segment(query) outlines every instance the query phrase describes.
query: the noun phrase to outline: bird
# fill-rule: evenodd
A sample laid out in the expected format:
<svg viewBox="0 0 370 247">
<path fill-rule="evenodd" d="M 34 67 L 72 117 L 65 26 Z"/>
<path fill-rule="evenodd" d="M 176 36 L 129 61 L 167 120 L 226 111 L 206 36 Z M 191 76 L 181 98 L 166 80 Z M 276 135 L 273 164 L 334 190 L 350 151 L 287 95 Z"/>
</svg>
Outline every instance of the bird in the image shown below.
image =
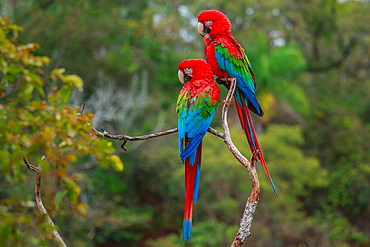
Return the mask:
<svg viewBox="0 0 370 247">
<path fill-rule="evenodd" d="M 193 204 L 197 202 L 200 181 L 202 146 L 202 141 L 207 131 L 216 112 L 219 101 L 220 90 L 217 84 L 212 70 L 208 63 L 203 59 L 185 59 L 178 66 L 178 77 L 180 82 L 184 84 L 179 94 L 177 101 L 176 111 L 178 119 L 178 140 L 180 160 L 185 166 L 185 191 L 184 208 L 183 231 L 183 242 L 190 241 L 191 235 L 193 208 Z"/>
<path fill-rule="evenodd" d="M 225 14 L 216 10 L 204 10 L 198 16 L 198 31 L 203 37 L 205 44 L 205 53 L 206 59 L 219 81 L 228 88 L 230 86 L 227 81 L 228 78 L 235 78 L 236 82 L 235 99 L 238 116 L 242 127 L 245 133 L 252 153 L 262 165 L 276 195 L 279 196 L 269 171 L 256 135 L 251 115 L 249 110 L 261 117 L 265 115 L 255 95 L 257 87 L 256 82 L 257 81 L 250 62 L 242 46 L 236 41 L 231 32 L 232 26 L 229 20 Z"/>
</svg>

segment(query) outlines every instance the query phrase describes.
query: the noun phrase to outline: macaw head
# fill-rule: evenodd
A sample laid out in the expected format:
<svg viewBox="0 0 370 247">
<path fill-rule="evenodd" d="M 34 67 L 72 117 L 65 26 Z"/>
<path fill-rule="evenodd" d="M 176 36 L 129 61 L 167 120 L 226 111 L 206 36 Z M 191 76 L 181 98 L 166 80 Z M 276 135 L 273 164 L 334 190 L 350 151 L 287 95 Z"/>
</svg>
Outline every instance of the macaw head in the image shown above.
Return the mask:
<svg viewBox="0 0 370 247">
<path fill-rule="evenodd" d="M 205 60 L 201 59 L 186 59 L 181 62 L 178 67 L 178 75 L 179 81 L 183 84 L 194 79 L 199 79 L 207 77 L 213 77 L 213 72 L 210 66 Z"/>
<path fill-rule="evenodd" d="M 211 35 L 210 36 L 227 32 L 231 31 L 232 26 L 229 20 L 224 13 L 221 12 L 216 10 L 205 10 L 198 15 L 198 31 L 203 37 L 207 34 Z"/>
</svg>

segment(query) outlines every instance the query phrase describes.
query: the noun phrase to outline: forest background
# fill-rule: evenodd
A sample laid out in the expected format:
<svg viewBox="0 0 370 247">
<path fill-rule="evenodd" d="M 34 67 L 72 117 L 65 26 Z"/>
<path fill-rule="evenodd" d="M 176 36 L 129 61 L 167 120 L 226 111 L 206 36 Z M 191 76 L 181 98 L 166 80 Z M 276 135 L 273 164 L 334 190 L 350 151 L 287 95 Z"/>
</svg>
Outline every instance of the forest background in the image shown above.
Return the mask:
<svg viewBox="0 0 370 247">
<path fill-rule="evenodd" d="M 22 160 L 24 154 L 33 164 L 43 167 L 42 195 L 45 205 L 68 246 L 136 246 L 169 247 L 184 246 L 181 240 L 184 170 L 177 153 L 177 135 L 171 135 L 146 141 L 127 144 L 128 152 L 121 150 L 119 141 L 107 141 L 91 134 L 90 127 L 103 128 L 113 134 L 140 135 L 177 127 L 175 104 L 181 85 L 177 80 L 177 63 L 186 58 L 203 58 L 204 43 L 196 30 L 197 16 L 202 10 L 213 8 L 225 12 L 233 25 L 233 34 L 246 50 L 258 80 L 257 96 L 265 112 L 264 118 L 254 118 L 261 145 L 279 194 L 276 198 L 260 165 L 258 169 L 261 185 L 261 196 L 252 227 L 252 236 L 247 243 L 252 246 L 370 246 L 370 240 L 370 69 L 370 1 L 296 0 L 251 1 L 247 0 L 222 1 L 104 0 L 3 0 L 0 4 L 1 25 L 0 34 L 0 245 L 5 246 L 55 246 L 48 233 L 49 229 L 34 203 L 34 174 L 27 169 Z M 248 173 L 231 155 L 221 139 L 208 134 L 205 138 L 199 202 L 195 205 L 193 235 L 189 246 L 227 246 L 233 241 L 250 188 Z M 229 118 L 233 140 L 246 157 L 250 157 L 249 149 L 235 113 L 232 109 Z M 220 108 L 211 126 L 221 131 Z M 75 116 L 84 101 L 87 105 L 84 116 Z M 222 98 L 227 91 L 222 88 Z"/>
</svg>

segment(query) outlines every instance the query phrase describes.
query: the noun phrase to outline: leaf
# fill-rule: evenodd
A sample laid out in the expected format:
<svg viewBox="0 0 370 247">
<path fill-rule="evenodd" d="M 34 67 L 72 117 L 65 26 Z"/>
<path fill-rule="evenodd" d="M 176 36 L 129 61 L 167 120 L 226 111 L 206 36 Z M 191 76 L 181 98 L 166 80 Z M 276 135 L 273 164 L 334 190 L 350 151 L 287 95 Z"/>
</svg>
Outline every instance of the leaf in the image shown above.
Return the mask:
<svg viewBox="0 0 370 247">
<path fill-rule="evenodd" d="M 41 46 L 37 43 L 30 43 L 26 45 L 19 46 L 18 49 L 23 50 L 34 51 L 36 50 Z"/>
<path fill-rule="evenodd" d="M 66 84 L 66 85 L 63 86 L 57 93 L 57 97 L 61 99 L 64 103 L 68 102 L 72 94 L 72 88 L 71 86 Z"/>
<path fill-rule="evenodd" d="M 66 194 L 70 201 L 74 203 L 77 203 L 78 199 L 79 194 L 80 196 L 81 191 L 81 187 L 77 184 L 70 178 L 68 177 L 64 177 L 63 180 L 65 182 Z"/>
<path fill-rule="evenodd" d="M 68 136 L 73 138 L 74 137 L 76 136 L 77 132 L 73 125 L 72 126 L 69 122 L 66 126 L 66 132 Z"/>
<path fill-rule="evenodd" d="M 51 74 L 50 72 L 50 78 L 53 80 L 57 80 L 55 79 L 60 78 L 65 71 L 65 69 L 63 68 L 59 68 L 61 69 L 56 69 L 52 70 Z"/>
<path fill-rule="evenodd" d="M 55 209 L 58 211 L 60 208 L 61 202 L 63 198 L 67 195 L 67 191 L 61 191 L 57 192 L 57 193 L 54 198 Z"/>
<path fill-rule="evenodd" d="M 41 96 L 42 97 L 44 98 L 45 96 L 45 92 L 42 87 L 41 85 L 36 85 L 35 88 L 39 93 Z"/>
<path fill-rule="evenodd" d="M 83 81 L 80 76 L 74 75 L 63 76 L 63 81 L 68 84 L 72 84 L 74 86 L 78 89 L 82 89 L 83 85 Z"/>
<path fill-rule="evenodd" d="M 42 87 L 42 80 L 39 75 L 38 75 L 31 73 L 30 72 L 29 76 L 32 80 L 34 82 L 34 86 L 37 91 L 39 92 L 42 97 L 45 97 L 45 92 Z"/>
<path fill-rule="evenodd" d="M 5 32 L 1 29 L 0 30 L 0 44 L 4 43 L 6 40 L 6 36 Z"/>
<path fill-rule="evenodd" d="M 13 24 L 12 24 L 8 26 L 9 29 L 23 31 L 23 28 L 20 26 Z"/>
<path fill-rule="evenodd" d="M 112 166 L 115 170 L 120 172 L 123 171 L 124 167 L 124 166 L 119 156 L 117 155 L 111 155 L 110 160 L 113 162 Z"/>
<path fill-rule="evenodd" d="M 22 86 L 21 91 L 23 95 L 24 98 L 26 99 L 30 99 L 32 96 L 32 94 L 35 88 L 33 84 L 29 82 L 26 81 L 22 83 Z"/>
<path fill-rule="evenodd" d="M 82 203 L 78 203 L 80 204 L 77 204 L 76 209 L 81 215 L 86 216 L 87 216 L 88 212 L 88 210 L 86 204 Z"/>
</svg>

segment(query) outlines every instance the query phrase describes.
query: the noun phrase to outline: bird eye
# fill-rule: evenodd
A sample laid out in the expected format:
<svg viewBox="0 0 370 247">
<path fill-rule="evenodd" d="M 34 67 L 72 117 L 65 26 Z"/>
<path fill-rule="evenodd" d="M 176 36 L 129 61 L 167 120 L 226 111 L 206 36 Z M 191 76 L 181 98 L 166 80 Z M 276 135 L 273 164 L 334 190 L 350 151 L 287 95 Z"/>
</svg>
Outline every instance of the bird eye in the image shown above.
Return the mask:
<svg viewBox="0 0 370 247">
<path fill-rule="evenodd" d="M 188 71 L 192 70 L 190 69 L 192 68 L 186 68 L 183 70 Z"/>
<path fill-rule="evenodd" d="M 214 21 L 209 20 L 204 22 L 207 24 L 210 24 Z"/>
</svg>

